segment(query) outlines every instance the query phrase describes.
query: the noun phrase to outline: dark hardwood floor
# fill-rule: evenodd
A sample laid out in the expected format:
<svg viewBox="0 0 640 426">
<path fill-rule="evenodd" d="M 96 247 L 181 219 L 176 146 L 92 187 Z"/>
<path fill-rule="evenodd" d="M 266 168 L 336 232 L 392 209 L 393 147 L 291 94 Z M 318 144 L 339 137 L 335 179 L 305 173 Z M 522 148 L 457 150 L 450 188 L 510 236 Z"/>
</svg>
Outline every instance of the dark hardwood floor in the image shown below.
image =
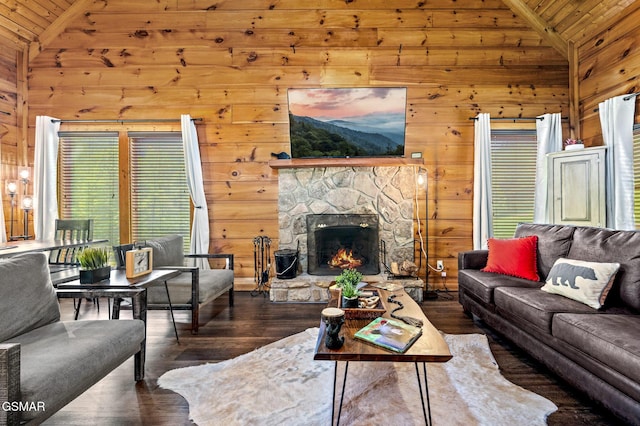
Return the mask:
<svg viewBox="0 0 640 426">
<path fill-rule="evenodd" d="M 146 374 L 145 380 L 136 384 L 133 378 L 133 359 L 129 360 L 48 420 L 45 425 L 190 425 L 187 403 L 180 395 L 157 387 L 157 378 L 168 370 L 232 358 L 308 328 L 318 326 L 323 304 L 275 304 L 262 296 L 252 297 L 246 292 L 237 292 L 235 306 L 229 309 L 226 296 L 204 307 L 201 312 L 201 326 L 199 335 L 190 335 L 190 320 L 185 312 L 176 312 L 180 342 L 176 342 L 169 314 L 165 311 L 149 311 Z M 552 400 L 560 409 L 548 418 L 549 425 L 620 425 L 614 417 L 568 386 L 545 368 L 489 329 L 465 316 L 457 300 L 457 293 L 440 293 L 438 299 L 423 302 L 422 306 L 428 318 L 439 329 L 449 334 L 481 333 L 489 335 L 492 351 L 504 376 L 514 383 Z M 107 301 L 102 298 L 100 312 L 89 303 L 84 303 L 79 319 L 107 318 Z M 72 319 L 72 301 L 64 298 L 61 303 L 64 320 Z M 131 313 L 124 311 L 120 318 L 130 318 Z"/>
</svg>

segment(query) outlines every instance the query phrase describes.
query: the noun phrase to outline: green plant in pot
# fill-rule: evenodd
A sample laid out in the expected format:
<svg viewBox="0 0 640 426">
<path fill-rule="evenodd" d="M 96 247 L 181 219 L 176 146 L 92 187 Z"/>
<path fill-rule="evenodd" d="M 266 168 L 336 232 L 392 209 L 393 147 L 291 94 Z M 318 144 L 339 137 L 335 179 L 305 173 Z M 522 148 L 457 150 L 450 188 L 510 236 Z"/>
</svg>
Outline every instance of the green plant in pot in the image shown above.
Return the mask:
<svg viewBox="0 0 640 426">
<path fill-rule="evenodd" d="M 358 297 L 360 292 L 356 286 L 362 281 L 363 274 L 354 269 L 349 268 L 343 270 L 341 274 L 336 279 L 336 284 L 341 288 L 342 302 L 342 307 L 347 308 L 358 308 Z"/>
<path fill-rule="evenodd" d="M 80 267 L 80 283 L 85 284 L 98 282 L 109 278 L 111 269 L 109 262 L 109 250 L 106 248 L 88 247 L 81 250 L 77 257 Z"/>
</svg>

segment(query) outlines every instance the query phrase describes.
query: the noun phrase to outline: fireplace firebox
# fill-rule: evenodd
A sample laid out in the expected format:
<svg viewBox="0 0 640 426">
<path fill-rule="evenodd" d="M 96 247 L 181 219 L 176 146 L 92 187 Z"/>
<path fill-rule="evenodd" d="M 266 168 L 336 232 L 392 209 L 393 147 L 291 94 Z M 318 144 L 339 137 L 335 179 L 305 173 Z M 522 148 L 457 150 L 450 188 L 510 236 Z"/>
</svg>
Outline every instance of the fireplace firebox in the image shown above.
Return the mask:
<svg viewBox="0 0 640 426">
<path fill-rule="evenodd" d="M 352 268 L 357 270 L 364 274 L 376 274 L 380 273 L 379 262 L 379 247 L 378 216 L 371 214 L 311 214 L 306 216 L 307 227 L 308 271 L 309 275 L 339 275 L 343 269 Z"/>
</svg>

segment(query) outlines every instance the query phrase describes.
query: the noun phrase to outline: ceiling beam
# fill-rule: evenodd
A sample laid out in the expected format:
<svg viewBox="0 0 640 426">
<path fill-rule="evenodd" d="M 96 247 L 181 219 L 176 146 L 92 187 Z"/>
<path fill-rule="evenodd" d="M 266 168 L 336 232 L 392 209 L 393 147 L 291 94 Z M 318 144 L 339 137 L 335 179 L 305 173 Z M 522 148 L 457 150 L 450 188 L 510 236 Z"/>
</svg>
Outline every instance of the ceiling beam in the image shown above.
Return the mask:
<svg viewBox="0 0 640 426">
<path fill-rule="evenodd" d="M 505 5 L 510 8 L 513 13 L 525 20 L 537 33 L 565 58 L 568 59 L 568 42 L 561 37 L 553 27 L 552 27 L 544 20 L 527 6 L 524 0 L 502 0 Z"/>
<path fill-rule="evenodd" d="M 58 36 L 65 30 L 69 23 L 89 10 L 93 0 L 77 0 L 69 7 L 54 21 L 31 43 L 29 51 L 29 63 Z"/>
</svg>

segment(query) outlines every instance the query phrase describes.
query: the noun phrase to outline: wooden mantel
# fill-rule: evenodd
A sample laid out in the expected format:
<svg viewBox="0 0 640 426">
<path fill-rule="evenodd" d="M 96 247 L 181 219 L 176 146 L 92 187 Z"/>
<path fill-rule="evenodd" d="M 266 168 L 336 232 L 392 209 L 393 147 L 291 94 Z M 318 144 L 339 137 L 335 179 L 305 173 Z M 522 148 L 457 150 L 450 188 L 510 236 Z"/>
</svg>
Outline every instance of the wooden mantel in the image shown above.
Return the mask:
<svg viewBox="0 0 640 426">
<path fill-rule="evenodd" d="M 366 167 L 389 166 L 418 165 L 424 165 L 423 158 L 415 159 L 410 159 L 402 157 L 360 157 L 358 158 L 315 158 L 293 159 L 282 159 L 269 161 L 269 166 L 274 169 L 295 168 L 308 168 L 331 167 Z"/>
</svg>

